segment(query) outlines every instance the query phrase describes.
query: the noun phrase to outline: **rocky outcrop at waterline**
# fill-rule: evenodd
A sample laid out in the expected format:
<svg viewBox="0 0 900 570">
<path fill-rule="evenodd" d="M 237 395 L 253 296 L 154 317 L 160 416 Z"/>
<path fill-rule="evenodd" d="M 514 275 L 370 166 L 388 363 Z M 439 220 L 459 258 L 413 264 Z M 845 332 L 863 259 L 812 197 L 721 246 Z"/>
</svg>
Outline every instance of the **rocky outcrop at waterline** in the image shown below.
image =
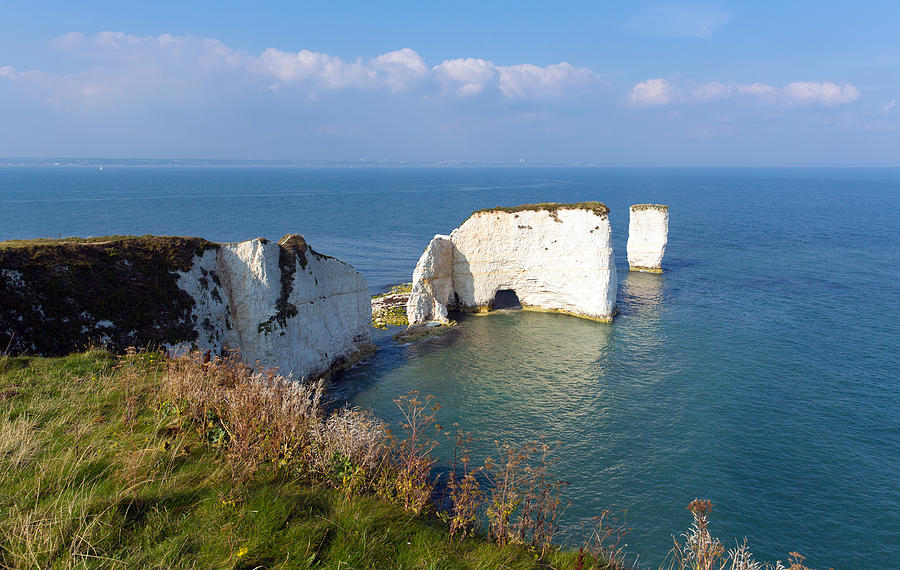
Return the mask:
<svg viewBox="0 0 900 570">
<path fill-rule="evenodd" d="M 371 302 L 372 318 L 372 326 L 385 329 L 389 326 L 405 326 L 409 324 L 406 313 L 406 307 L 412 288 L 411 282 L 392 286 L 386 293 L 374 295 Z"/>
<path fill-rule="evenodd" d="M 446 322 L 448 309 L 482 313 L 494 309 L 499 297 L 506 293 L 525 309 L 555 311 L 608 322 L 615 316 L 617 279 L 607 207 L 599 201 L 573 204 L 546 203 L 477 211 L 448 236 L 436 234 L 420 258 L 413 275 L 413 289 L 407 305 L 407 316 L 411 325 L 431 321 Z"/>
<path fill-rule="evenodd" d="M 630 270 L 657 273 L 662 273 L 662 260 L 666 250 L 669 217 L 668 206 L 656 204 L 639 204 L 630 206 L 629 232 L 627 246 L 627 254 Z"/>
<path fill-rule="evenodd" d="M 262 238 L 236 243 L 213 243 L 200 238 L 146 236 L 56 240 L 13 241 L 0 243 L 0 350 L 13 354 L 62 355 L 97 343 L 118 351 L 130 346 L 162 346 L 174 351 L 195 348 L 218 354 L 231 349 L 239 350 L 243 360 L 252 366 L 277 367 L 282 374 L 303 377 L 316 377 L 353 360 L 371 349 L 370 333 L 371 305 L 365 278 L 349 265 L 311 249 L 300 235 L 287 235 L 278 243 Z"/>
</svg>

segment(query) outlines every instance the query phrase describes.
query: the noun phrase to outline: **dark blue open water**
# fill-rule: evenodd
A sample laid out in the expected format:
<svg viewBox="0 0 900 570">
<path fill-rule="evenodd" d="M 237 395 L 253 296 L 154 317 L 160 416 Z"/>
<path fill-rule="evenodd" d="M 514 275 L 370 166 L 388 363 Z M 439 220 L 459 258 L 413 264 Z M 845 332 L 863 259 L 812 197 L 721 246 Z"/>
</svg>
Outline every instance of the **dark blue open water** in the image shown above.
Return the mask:
<svg viewBox="0 0 900 570">
<path fill-rule="evenodd" d="M 142 233 L 196 235 L 223 242 L 301 232 L 315 249 L 349 262 L 364 273 L 374 291 L 409 278 L 418 256 L 434 233 L 448 233 L 476 208 L 532 202 L 601 200 L 610 206 L 619 269 L 621 314 L 611 326 L 559 315 L 514 312 L 466 319 L 449 335 L 410 347 L 395 347 L 382 335 L 378 354 L 342 377 L 338 390 L 345 398 L 394 419 L 392 398 L 414 387 L 439 398 L 444 425 L 457 421 L 478 433 L 486 447 L 495 439 L 526 441 L 541 435 L 563 442 L 557 472 L 571 483 L 566 523 L 572 526 L 605 508 L 626 509 L 633 531 L 627 543 L 652 568 L 690 521 L 685 505 L 696 496 L 715 501 L 712 530 L 723 538 L 748 536 L 752 549 L 763 559 L 784 558 L 790 549 L 805 553 L 811 565 L 841 568 L 900 568 L 900 193 L 900 169 L 482 169 L 106 168 L 102 173 L 92 169 L 0 168 L 0 239 Z M 662 202 L 671 206 L 670 239 L 662 276 L 628 273 L 624 255 L 629 203 Z"/>
</svg>

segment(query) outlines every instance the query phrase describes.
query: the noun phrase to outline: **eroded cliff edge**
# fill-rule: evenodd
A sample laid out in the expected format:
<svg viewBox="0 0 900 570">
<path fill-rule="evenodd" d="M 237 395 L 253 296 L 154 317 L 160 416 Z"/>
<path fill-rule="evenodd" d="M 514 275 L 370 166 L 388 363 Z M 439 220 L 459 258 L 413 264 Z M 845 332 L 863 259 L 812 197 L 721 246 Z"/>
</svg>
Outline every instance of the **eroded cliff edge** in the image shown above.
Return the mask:
<svg viewBox="0 0 900 570">
<path fill-rule="evenodd" d="M 477 211 L 448 236 L 436 235 L 423 253 L 414 271 L 412 293 L 406 308 L 410 324 L 432 321 L 446 322 L 448 309 L 476 312 L 492 310 L 499 291 L 513 291 L 523 308 L 561 312 L 607 322 L 612 320 L 616 312 L 617 279 L 607 207 L 598 201 L 573 204 L 546 203 Z"/>
<path fill-rule="evenodd" d="M 118 351 L 130 346 L 163 346 L 172 350 L 196 348 L 218 354 L 229 349 L 238 349 L 244 361 L 253 366 L 278 367 L 281 373 L 307 378 L 323 375 L 371 350 L 370 331 L 371 307 L 365 279 L 349 265 L 311 249 L 300 235 L 288 235 L 277 243 L 262 238 L 236 243 L 217 244 L 198 238 L 146 236 L 12 242 L 0 242 L 0 350 L 15 353 L 59 355 L 100 343 Z"/>
</svg>

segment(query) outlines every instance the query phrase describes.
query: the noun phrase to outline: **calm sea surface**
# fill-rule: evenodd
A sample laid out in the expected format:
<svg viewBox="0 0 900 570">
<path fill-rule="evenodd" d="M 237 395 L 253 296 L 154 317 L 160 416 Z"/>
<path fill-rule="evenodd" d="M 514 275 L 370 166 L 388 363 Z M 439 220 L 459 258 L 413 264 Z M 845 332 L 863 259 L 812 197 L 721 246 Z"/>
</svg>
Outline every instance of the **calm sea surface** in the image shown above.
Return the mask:
<svg viewBox="0 0 900 570">
<path fill-rule="evenodd" d="M 599 200 L 609 205 L 620 279 L 618 318 L 611 326 L 559 315 L 515 312 L 463 319 L 458 330 L 415 346 L 393 347 L 388 336 L 379 333 L 377 355 L 339 378 L 336 389 L 340 396 L 396 421 L 393 398 L 413 388 L 437 397 L 444 426 L 456 422 L 477 433 L 485 450 L 496 440 L 523 442 L 542 436 L 561 443 L 557 473 L 571 483 L 565 523 L 570 529 L 606 508 L 626 510 L 633 530 L 627 542 L 644 566 L 654 569 L 677 535 L 690 525 L 686 504 L 697 496 L 715 501 L 711 530 L 728 543 L 745 535 L 757 556 L 773 561 L 796 549 L 814 566 L 845 568 L 900 568 L 900 169 L 585 169 L 567 168 L 365 169 L 108 167 L 102 172 L 88 168 L 0 168 L 0 239 L 118 234 L 195 235 L 222 242 L 302 233 L 314 249 L 351 263 L 365 275 L 374 292 L 409 278 L 419 255 L 434 233 L 448 233 L 477 208 L 533 202 Z M 669 203 L 670 234 L 663 275 L 629 274 L 625 257 L 629 203 Z"/>
</svg>

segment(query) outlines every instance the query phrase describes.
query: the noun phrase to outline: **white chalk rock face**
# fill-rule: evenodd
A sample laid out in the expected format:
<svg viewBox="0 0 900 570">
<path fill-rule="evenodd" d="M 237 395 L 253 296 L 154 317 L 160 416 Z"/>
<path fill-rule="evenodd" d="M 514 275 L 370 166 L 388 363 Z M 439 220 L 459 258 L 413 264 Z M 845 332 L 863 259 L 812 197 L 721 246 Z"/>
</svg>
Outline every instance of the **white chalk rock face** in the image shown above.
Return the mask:
<svg viewBox="0 0 900 570">
<path fill-rule="evenodd" d="M 407 316 L 410 324 L 422 323 L 430 321 L 435 321 L 444 323 L 448 322 L 447 309 L 453 294 L 453 247 L 449 236 L 443 235 L 435 235 L 420 258 L 413 273 L 413 287 L 407 303 Z"/>
<path fill-rule="evenodd" d="M 669 217 L 668 206 L 655 204 L 639 204 L 630 206 L 629 234 L 627 244 L 627 254 L 630 270 L 658 273 L 662 272 L 661 264 L 667 245 L 668 221 Z"/>
<path fill-rule="evenodd" d="M 312 378 L 322 375 L 370 350 L 371 302 L 365 278 L 350 266 L 334 258 L 320 254 L 309 248 L 301 236 L 290 234 L 277 243 L 262 239 L 221 245 L 197 258 L 191 270 L 180 275 L 179 284 L 195 301 L 193 316 L 199 335 L 197 347 L 219 353 L 231 349 L 238 349 L 244 362 L 252 366 L 277 367 L 281 374 L 302 378 Z"/>
<path fill-rule="evenodd" d="M 411 324 L 435 320 L 445 314 L 447 306 L 461 310 L 479 312 L 492 310 L 498 291 L 513 290 L 523 308 L 561 312 L 607 322 L 612 320 L 616 312 L 616 296 L 617 280 L 607 207 L 595 202 L 583 204 L 539 204 L 506 209 L 500 208 L 476 212 L 448 237 L 452 252 L 452 291 L 446 290 L 443 269 L 440 275 L 441 288 L 427 282 L 428 266 L 445 268 L 446 256 L 443 248 L 437 253 L 434 240 L 420 260 L 413 281 L 413 293 L 420 289 L 424 294 L 409 301 L 407 313 Z M 436 307 L 429 312 L 427 308 L 432 299 Z M 446 236 L 438 236 L 442 243 L 448 241 Z"/>
</svg>

